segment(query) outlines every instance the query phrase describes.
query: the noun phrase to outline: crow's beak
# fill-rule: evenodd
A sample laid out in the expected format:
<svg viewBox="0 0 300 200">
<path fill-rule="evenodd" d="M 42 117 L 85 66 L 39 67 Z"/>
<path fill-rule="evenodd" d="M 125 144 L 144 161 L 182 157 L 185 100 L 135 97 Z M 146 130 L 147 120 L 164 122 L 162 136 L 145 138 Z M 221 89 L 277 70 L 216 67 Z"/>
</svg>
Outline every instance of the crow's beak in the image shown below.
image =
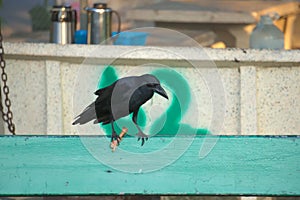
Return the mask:
<svg viewBox="0 0 300 200">
<path fill-rule="evenodd" d="M 166 92 L 160 85 L 156 85 L 156 87 L 154 89 L 155 92 L 167 99 L 168 99 L 167 93 Z"/>
</svg>

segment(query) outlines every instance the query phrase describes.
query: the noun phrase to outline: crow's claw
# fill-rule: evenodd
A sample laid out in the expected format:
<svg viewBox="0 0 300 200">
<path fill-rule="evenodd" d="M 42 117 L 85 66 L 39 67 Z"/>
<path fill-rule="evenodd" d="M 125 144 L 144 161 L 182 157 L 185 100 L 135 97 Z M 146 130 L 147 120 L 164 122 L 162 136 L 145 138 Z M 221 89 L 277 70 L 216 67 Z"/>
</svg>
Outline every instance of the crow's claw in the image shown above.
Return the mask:
<svg viewBox="0 0 300 200">
<path fill-rule="evenodd" d="M 119 146 L 119 144 L 121 140 L 121 139 L 117 134 L 113 134 L 111 138 L 111 142 L 115 141 L 116 140 L 118 144 Z"/>
<path fill-rule="evenodd" d="M 148 138 L 148 135 L 145 134 L 141 132 L 140 131 L 137 135 L 138 139 L 139 142 L 141 139 L 142 143 L 141 141 L 141 146 L 143 146 L 145 142 L 145 139 L 147 142 Z"/>
</svg>

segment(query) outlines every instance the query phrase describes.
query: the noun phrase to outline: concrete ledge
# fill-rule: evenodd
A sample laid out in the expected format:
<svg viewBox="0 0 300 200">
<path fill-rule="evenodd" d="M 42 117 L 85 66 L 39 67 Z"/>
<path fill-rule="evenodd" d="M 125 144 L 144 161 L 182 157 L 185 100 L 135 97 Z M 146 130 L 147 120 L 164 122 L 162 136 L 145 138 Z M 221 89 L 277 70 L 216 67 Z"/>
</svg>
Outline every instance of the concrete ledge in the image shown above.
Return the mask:
<svg viewBox="0 0 300 200">
<path fill-rule="evenodd" d="M 87 45 L 68 45 L 27 43 L 4 43 L 6 58 L 11 59 L 42 60 L 56 60 L 65 61 L 73 63 L 79 63 L 83 62 L 85 58 L 96 59 L 95 61 L 99 64 L 106 64 L 113 59 L 118 59 L 117 63 L 122 64 L 139 65 L 145 60 L 165 60 L 171 65 L 176 65 L 181 66 L 186 65 L 186 61 L 204 62 L 208 60 L 213 61 L 219 66 L 230 66 L 235 67 L 242 64 L 249 65 L 249 63 L 256 63 L 261 66 L 270 66 L 279 65 L 290 66 L 300 62 L 300 50 L 293 50 L 285 51 L 242 49 L 216 49 L 192 47 L 170 47 L 138 46 Z"/>
</svg>

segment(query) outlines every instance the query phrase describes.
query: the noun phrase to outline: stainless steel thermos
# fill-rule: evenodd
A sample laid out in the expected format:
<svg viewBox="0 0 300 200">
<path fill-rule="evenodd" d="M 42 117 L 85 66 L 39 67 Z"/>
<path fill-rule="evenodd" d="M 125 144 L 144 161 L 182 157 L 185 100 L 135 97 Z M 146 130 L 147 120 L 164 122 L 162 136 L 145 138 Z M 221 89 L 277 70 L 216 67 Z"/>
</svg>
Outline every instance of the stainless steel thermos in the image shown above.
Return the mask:
<svg viewBox="0 0 300 200">
<path fill-rule="evenodd" d="M 93 8 L 88 8 L 90 7 L 85 8 L 87 12 L 88 16 L 88 28 L 87 43 L 90 44 L 98 44 L 105 41 L 107 39 L 111 37 L 112 31 L 112 13 L 116 14 L 118 21 L 118 32 L 120 32 L 121 21 L 118 13 L 110 8 L 107 7 L 107 4 L 103 3 L 97 3 L 93 5 Z"/>
<path fill-rule="evenodd" d="M 53 6 L 53 7 L 51 11 L 51 22 L 50 35 L 50 42 L 53 43 L 65 44 L 74 43 L 74 34 L 76 30 L 76 11 L 72 10 L 71 6 L 67 5 L 59 5 Z"/>
</svg>

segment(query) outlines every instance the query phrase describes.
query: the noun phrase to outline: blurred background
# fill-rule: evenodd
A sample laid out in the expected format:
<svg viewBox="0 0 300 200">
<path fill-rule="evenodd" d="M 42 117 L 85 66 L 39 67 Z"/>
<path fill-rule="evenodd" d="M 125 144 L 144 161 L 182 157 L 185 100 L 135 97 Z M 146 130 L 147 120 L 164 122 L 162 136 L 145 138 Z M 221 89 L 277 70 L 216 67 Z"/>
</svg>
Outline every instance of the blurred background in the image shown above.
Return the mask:
<svg viewBox="0 0 300 200">
<path fill-rule="evenodd" d="M 193 38 L 203 46 L 217 48 L 234 47 L 245 48 L 249 48 L 249 36 L 259 20 L 261 15 L 268 14 L 272 15 L 273 23 L 284 33 L 284 45 L 285 49 L 300 49 L 300 1 L 274 0 L 203 0 L 154 0 L 150 1 L 144 0 L 106 0 L 108 1 L 91 0 L 0 0 L 0 17 L 2 25 L 2 33 L 6 42 L 49 42 L 49 28 L 51 24 L 51 9 L 53 5 L 70 4 L 72 8 L 77 10 L 77 24 L 76 29 L 86 29 L 86 14 L 83 8 L 86 6 L 92 7 L 94 3 L 104 2 L 111 8 L 120 14 L 122 23 L 121 30 L 124 31 L 140 27 L 147 27 L 151 26 L 171 28 L 177 30 L 186 34 Z M 117 20 L 113 17 L 112 31 L 117 30 Z"/>
</svg>

